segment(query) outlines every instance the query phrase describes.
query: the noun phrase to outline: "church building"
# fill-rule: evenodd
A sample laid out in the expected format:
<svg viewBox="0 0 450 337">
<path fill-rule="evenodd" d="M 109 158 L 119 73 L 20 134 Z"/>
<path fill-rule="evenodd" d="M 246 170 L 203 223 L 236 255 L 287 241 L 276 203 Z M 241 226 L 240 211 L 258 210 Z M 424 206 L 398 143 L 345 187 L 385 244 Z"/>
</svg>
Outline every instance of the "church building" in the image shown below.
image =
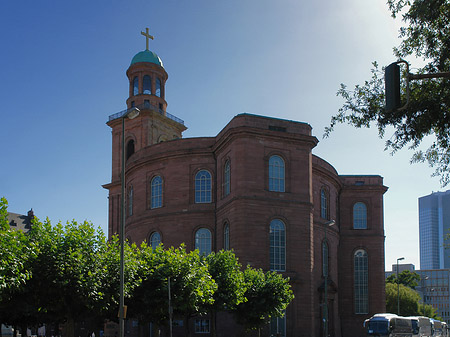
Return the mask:
<svg viewBox="0 0 450 337">
<path fill-rule="evenodd" d="M 340 175 L 329 162 L 311 153 L 318 142 L 308 123 L 243 113 L 237 115 L 214 137 L 183 138 L 182 134 L 187 128 L 182 120 L 168 113 L 164 87 L 169 77 L 160 58 L 148 48 L 149 35 L 147 30 L 147 49 L 135 54 L 126 73 L 129 83 L 129 91 L 125 110 L 110 116 L 107 125 L 112 129 L 112 169 L 111 182 L 103 186 L 109 190 L 109 236 L 119 232 L 121 212 L 121 167 L 125 167 L 126 212 L 125 233 L 127 239 L 139 243 L 145 240 L 155 247 L 161 242 L 167 247 L 185 244 L 188 250 L 198 249 L 205 254 L 223 249 L 233 249 L 241 264 L 278 272 L 289 278 L 295 298 L 288 307 L 284 317 L 273 321 L 262 332 L 261 336 L 310 337 L 334 336 L 339 337 L 364 337 L 363 321 L 375 314 L 385 310 L 383 196 L 387 189 L 380 175 Z M 235 322 L 217 320 L 217 336 L 252 336 Z M 208 317 L 191 321 L 193 335 L 211 336 Z M 140 114 L 132 119 L 126 118 L 136 107 Z M 121 163 L 123 138 L 125 142 L 125 163 Z M 174 329 L 174 336 L 182 336 L 183 330 Z"/>
</svg>

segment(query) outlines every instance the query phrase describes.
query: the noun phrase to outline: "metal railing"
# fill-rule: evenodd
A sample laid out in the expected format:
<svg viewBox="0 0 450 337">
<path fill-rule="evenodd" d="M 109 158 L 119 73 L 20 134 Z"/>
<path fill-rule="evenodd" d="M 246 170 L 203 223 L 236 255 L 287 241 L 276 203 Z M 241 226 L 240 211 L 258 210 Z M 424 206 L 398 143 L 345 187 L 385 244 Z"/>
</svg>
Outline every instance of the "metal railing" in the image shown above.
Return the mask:
<svg viewBox="0 0 450 337">
<path fill-rule="evenodd" d="M 184 125 L 184 121 L 181 119 L 169 113 L 164 111 L 153 105 L 149 103 L 146 103 L 135 106 L 140 110 L 151 110 L 157 112 L 166 117 L 180 124 Z M 116 113 L 109 116 L 109 122 L 116 119 L 120 118 L 126 114 L 131 108 L 130 109 L 126 109 Z"/>
</svg>

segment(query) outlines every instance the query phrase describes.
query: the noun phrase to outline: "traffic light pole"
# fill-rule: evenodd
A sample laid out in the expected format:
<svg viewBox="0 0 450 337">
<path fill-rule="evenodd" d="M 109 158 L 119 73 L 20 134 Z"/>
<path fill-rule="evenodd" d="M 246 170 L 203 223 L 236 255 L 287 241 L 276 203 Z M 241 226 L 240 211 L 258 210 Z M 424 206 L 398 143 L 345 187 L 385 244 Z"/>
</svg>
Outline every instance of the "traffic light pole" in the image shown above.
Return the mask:
<svg viewBox="0 0 450 337">
<path fill-rule="evenodd" d="M 413 74 L 409 73 L 409 63 L 404 60 L 399 60 L 399 61 L 392 63 L 385 68 L 385 91 L 386 107 L 386 111 L 398 111 L 405 110 L 409 104 L 410 94 L 409 81 L 412 80 L 424 79 L 439 78 L 450 78 L 450 72 L 444 72 L 424 74 Z M 400 67 L 397 65 L 400 63 L 405 63 L 407 76 L 406 77 L 406 87 L 407 101 L 404 106 L 400 107 L 401 103 L 400 96 Z"/>
</svg>

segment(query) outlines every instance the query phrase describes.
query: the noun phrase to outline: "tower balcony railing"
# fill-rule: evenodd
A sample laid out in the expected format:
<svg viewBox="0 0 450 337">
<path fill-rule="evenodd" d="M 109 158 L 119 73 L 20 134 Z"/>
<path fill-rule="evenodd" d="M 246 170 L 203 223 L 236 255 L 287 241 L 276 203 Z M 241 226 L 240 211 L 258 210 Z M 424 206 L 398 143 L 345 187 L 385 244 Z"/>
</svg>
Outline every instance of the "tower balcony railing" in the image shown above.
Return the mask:
<svg viewBox="0 0 450 337">
<path fill-rule="evenodd" d="M 181 119 L 151 104 L 147 102 L 144 103 L 134 107 L 138 108 L 140 110 L 151 110 L 157 112 L 162 115 L 180 124 L 184 125 L 184 121 Z M 131 108 L 130 109 L 126 109 L 116 113 L 109 116 L 109 122 L 116 119 L 123 117 Z"/>
</svg>

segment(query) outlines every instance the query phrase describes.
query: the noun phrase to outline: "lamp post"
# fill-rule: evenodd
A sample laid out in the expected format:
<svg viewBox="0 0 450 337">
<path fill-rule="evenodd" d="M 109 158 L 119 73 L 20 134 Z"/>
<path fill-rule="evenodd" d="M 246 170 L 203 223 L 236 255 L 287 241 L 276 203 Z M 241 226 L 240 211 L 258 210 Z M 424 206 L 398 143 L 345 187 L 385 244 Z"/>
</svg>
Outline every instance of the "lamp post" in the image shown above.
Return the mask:
<svg viewBox="0 0 450 337">
<path fill-rule="evenodd" d="M 324 337 L 328 337 L 328 276 L 329 268 L 328 264 L 329 248 L 327 240 L 327 229 L 335 224 L 335 220 L 330 220 L 332 221 L 329 221 L 324 224 L 325 234 L 324 240 L 327 248 L 326 253 L 326 257 L 324 256 L 327 260 L 326 266 L 326 270 L 322 270 L 324 271 L 324 301 L 323 305 L 324 325 Z M 322 261 L 322 268 L 323 266 L 325 261 Z M 322 253 L 323 251 L 323 244 L 322 246 Z"/>
<path fill-rule="evenodd" d="M 139 115 L 140 111 L 138 108 L 134 107 L 133 108 L 126 110 L 121 117 L 122 121 L 122 155 L 121 190 L 121 214 L 120 231 L 119 235 L 120 239 L 120 287 L 119 310 L 119 337 L 124 337 L 124 321 L 125 317 L 124 312 L 124 255 L 125 233 L 125 219 L 126 215 L 125 210 L 125 118 L 134 119 Z"/>
<path fill-rule="evenodd" d="M 398 291 L 397 308 L 397 315 L 400 315 L 400 297 L 399 292 L 400 284 L 398 276 L 399 266 L 399 261 L 406 259 L 403 257 L 400 258 L 397 258 L 396 279 L 397 277 Z"/>
</svg>

